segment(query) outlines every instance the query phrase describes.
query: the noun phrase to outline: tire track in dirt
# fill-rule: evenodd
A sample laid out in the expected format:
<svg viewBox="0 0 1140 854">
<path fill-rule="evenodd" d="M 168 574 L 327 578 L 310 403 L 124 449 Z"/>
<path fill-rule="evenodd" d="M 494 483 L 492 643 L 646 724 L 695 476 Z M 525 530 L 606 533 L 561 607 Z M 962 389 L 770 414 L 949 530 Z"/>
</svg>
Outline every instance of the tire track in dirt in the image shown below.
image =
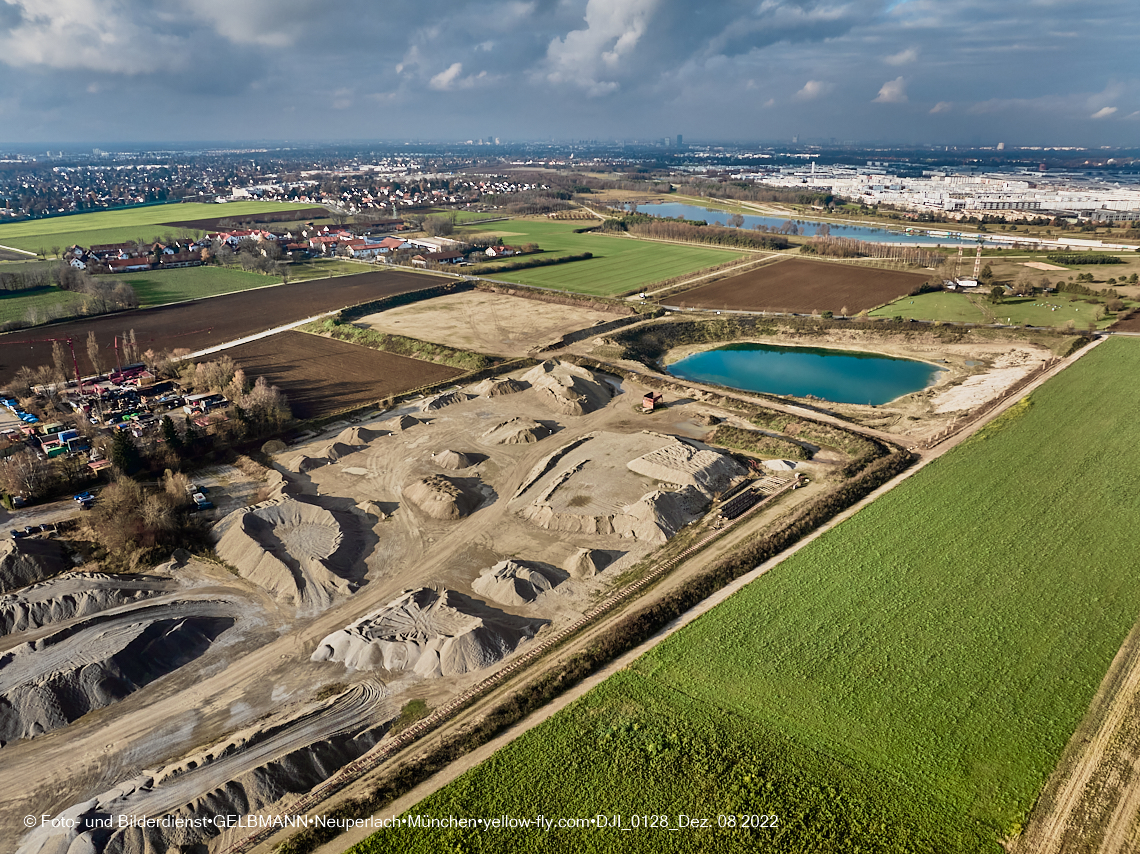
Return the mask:
<svg viewBox="0 0 1140 854">
<path fill-rule="evenodd" d="M 1137 622 L 1115 657 L 1084 720 L 1071 738 L 1057 768 L 1038 801 L 1024 834 L 1013 849 L 1018 854 L 1055 854 L 1075 850 L 1098 850 L 1105 853 L 1119 851 L 1140 802 L 1140 784 L 1125 788 L 1108 824 L 1100 834 L 1096 828 L 1075 828 L 1070 825 L 1074 814 L 1095 793 L 1089 790 L 1094 777 L 1112 758 L 1111 749 L 1133 703 L 1140 695 L 1140 622 Z"/>
</svg>

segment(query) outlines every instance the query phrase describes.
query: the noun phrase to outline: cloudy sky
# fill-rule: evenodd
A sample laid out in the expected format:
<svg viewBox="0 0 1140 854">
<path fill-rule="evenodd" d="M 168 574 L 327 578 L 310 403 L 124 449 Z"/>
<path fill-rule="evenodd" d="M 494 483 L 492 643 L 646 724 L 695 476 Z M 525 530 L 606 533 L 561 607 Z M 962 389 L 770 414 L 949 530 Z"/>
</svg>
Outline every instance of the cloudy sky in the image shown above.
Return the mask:
<svg viewBox="0 0 1140 854">
<path fill-rule="evenodd" d="M 683 133 L 687 141 L 834 138 L 841 140 L 1026 145 L 1140 145 L 1140 18 L 1133 0 L 479 0 L 0 0 L 0 142 L 405 139 L 643 139 Z"/>
</svg>

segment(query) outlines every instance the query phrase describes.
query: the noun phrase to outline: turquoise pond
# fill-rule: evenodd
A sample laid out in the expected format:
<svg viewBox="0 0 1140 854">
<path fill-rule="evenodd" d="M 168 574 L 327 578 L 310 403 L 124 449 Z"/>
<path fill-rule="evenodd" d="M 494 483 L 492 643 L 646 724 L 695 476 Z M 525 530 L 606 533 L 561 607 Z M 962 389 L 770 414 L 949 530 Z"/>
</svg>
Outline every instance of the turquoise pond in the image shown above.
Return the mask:
<svg viewBox="0 0 1140 854">
<path fill-rule="evenodd" d="M 668 366 L 669 373 L 680 378 L 698 382 L 711 383 L 741 390 L 799 397 L 811 396 L 836 403 L 881 404 L 929 386 L 943 369 L 921 361 L 857 352 L 804 347 L 790 347 L 750 343 L 729 345 L 695 354 Z"/>
</svg>

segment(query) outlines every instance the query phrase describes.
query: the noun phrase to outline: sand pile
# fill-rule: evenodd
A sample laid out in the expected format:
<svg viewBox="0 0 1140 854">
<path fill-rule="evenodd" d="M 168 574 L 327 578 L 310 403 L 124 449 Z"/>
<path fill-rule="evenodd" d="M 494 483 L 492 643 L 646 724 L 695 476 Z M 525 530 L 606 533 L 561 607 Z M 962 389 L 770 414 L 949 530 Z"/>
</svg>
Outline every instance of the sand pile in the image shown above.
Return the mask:
<svg viewBox="0 0 1140 854">
<path fill-rule="evenodd" d="M 713 450 L 699 450 L 681 441 L 675 440 L 670 444 L 628 462 L 627 466 L 630 470 L 655 480 L 680 486 L 693 486 L 710 496 L 727 488 L 734 481 L 746 475 L 746 470 L 730 456 Z"/>
<path fill-rule="evenodd" d="M 335 462 L 344 457 L 357 452 L 361 448 L 338 441 L 335 441 L 323 449 L 323 456 L 330 462 Z"/>
<path fill-rule="evenodd" d="M 283 464 L 287 470 L 296 473 L 305 473 L 329 464 L 329 459 L 323 456 L 317 457 L 310 456 L 306 454 L 300 454 Z"/>
<path fill-rule="evenodd" d="M 375 516 L 382 521 L 390 517 L 376 502 L 366 500 L 360 502 L 356 505 L 360 510 L 366 514 Z"/>
<path fill-rule="evenodd" d="M 470 467 L 475 464 L 466 454 L 452 450 L 446 450 L 433 454 L 431 459 L 434 464 L 442 468 L 450 470 L 456 470 L 465 469 Z"/>
<path fill-rule="evenodd" d="M 487 445 L 501 445 L 532 444 L 551 434 L 551 430 L 538 422 L 524 417 L 517 417 L 500 423 L 483 433 L 480 441 Z"/>
<path fill-rule="evenodd" d="M 78 617 L 83 617 L 156 595 L 169 585 L 162 579 L 139 576 L 70 572 L 0 598 L 0 635 L 7 635 Z"/>
<path fill-rule="evenodd" d="M 30 539 L 25 539 L 0 541 L 0 593 L 6 593 L 38 582 L 62 572 L 67 566 L 59 542 L 49 539 Z"/>
<path fill-rule="evenodd" d="M 509 559 L 500 562 L 484 570 L 471 586 L 473 590 L 484 597 L 503 604 L 516 606 L 530 604 L 541 594 L 552 589 L 564 580 L 561 572 L 553 567 L 541 564 Z"/>
<path fill-rule="evenodd" d="M 593 373 L 586 369 L 566 362 L 546 361 L 527 372 L 522 378 L 535 389 L 541 401 L 554 412 L 565 415 L 579 416 L 605 407 L 612 397 L 611 390 L 607 384 L 597 379 Z"/>
<path fill-rule="evenodd" d="M 792 471 L 796 469 L 797 463 L 793 461 L 783 460 L 764 460 L 760 463 L 766 468 L 773 471 Z"/>
<path fill-rule="evenodd" d="M 347 520 L 321 506 L 289 498 L 254 508 L 235 511 L 215 529 L 224 531 L 215 545 L 219 557 L 237 569 L 239 574 L 273 594 L 278 599 L 302 608 L 327 608 L 336 596 L 349 594 L 357 587 L 352 578 L 358 570 L 356 564 L 361 545 L 356 538 L 348 536 Z"/>
<path fill-rule="evenodd" d="M 591 578 L 600 572 L 612 562 L 612 557 L 606 551 L 594 549 L 579 548 L 564 564 L 564 568 L 572 578 Z"/>
<path fill-rule="evenodd" d="M 375 430 L 357 426 L 344 429 L 337 437 L 336 441 L 354 447 L 358 447 L 367 445 L 376 439 L 386 435 L 385 431 Z"/>
<path fill-rule="evenodd" d="M 430 475 L 416 480 L 404 487 L 403 496 L 433 518 L 443 520 L 455 520 L 469 515 L 481 502 L 481 496 L 466 489 L 458 483 L 442 475 Z"/>
<path fill-rule="evenodd" d="M 428 423 L 411 415 L 404 414 L 396 418 L 390 419 L 381 423 L 387 428 L 393 432 L 402 432 L 420 425 Z"/>
<path fill-rule="evenodd" d="M 234 623 L 235 604 L 228 602 L 187 601 L 140 607 L 125 614 L 98 616 L 12 650 L 0 657 L 0 743 L 35 736 L 67 724 L 89 712 L 111 704 L 206 652 L 213 640 Z"/>
<path fill-rule="evenodd" d="M 428 588 L 420 588 L 405 593 L 379 610 L 326 637 L 318 646 L 310 660 L 341 662 L 353 670 L 386 669 L 390 671 L 412 671 L 424 677 L 455 676 L 492 665 L 511 653 L 525 640 L 533 637 L 545 621 L 521 618 L 490 608 L 454 591 L 439 592 Z"/>
<path fill-rule="evenodd" d="M 266 484 L 268 491 L 268 496 L 271 500 L 287 496 L 299 494 L 301 490 L 299 486 L 285 477 L 280 471 L 274 469 L 269 471 L 266 477 Z"/>
<path fill-rule="evenodd" d="M 453 391 L 434 396 L 424 401 L 421 407 L 421 411 L 426 412 L 436 411 L 451 405 L 464 402 L 470 399 L 468 395 L 460 391 Z"/>
<path fill-rule="evenodd" d="M 521 392 L 529 388 L 529 384 L 512 378 L 489 378 L 476 385 L 473 389 L 477 395 L 486 398 L 491 398 Z"/>
<path fill-rule="evenodd" d="M 556 475 L 534 501 L 523 506 L 519 511 L 520 515 L 542 528 L 561 532 L 602 535 L 615 535 L 652 543 L 661 543 L 676 533 L 681 527 L 699 516 L 704 507 L 709 504 L 709 497 L 696 487 L 687 486 L 678 491 L 656 491 L 645 494 L 637 500 L 617 508 L 616 512 L 573 512 L 565 507 L 556 508 L 553 500 L 556 492 L 590 464 L 588 459 L 568 466 Z"/>
</svg>

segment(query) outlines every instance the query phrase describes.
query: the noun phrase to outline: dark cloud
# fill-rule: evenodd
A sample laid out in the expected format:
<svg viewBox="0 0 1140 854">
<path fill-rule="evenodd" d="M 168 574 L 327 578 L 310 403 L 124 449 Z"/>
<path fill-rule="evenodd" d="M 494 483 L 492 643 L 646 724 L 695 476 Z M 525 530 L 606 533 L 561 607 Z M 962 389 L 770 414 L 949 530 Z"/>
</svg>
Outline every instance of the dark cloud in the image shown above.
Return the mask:
<svg viewBox="0 0 1140 854">
<path fill-rule="evenodd" d="M 1132 142 L 1140 108 L 1140 79 L 1128 73 L 1139 29 L 1131 0 L 1002 0 L 728 0 L 704 4 L 683 0 L 398 0 L 394 2 L 287 0 L 0 0 L 0 141 L 92 139 L 457 138 L 494 135 L 506 138 L 647 138 L 681 132 L 691 139 L 771 139 L 801 137 L 951 142 L 1002 139 L 1008 143 L 1121 144 Z"/>
</svg>

